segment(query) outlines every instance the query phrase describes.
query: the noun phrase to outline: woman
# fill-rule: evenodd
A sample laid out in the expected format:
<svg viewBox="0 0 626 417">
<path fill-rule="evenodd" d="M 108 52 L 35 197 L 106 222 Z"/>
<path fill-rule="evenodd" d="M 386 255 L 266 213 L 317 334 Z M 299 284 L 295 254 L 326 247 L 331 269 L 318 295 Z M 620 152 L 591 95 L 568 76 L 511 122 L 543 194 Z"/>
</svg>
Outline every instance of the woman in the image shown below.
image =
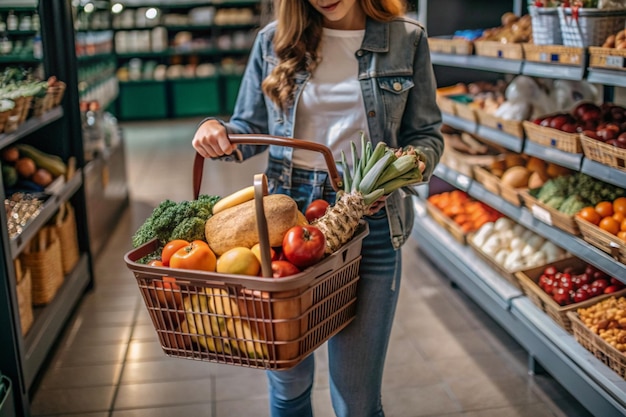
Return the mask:
<svg viewBox="0 0 626 417">
<path fill-rule="evenodd" d="M 242 160 L 263 151 L 265 147 L 248 145 L 236 147 L 229 142 L 227 133 L 260 133 L 319 141 L 329 147 L 338 159 L 342 150 L 348 153 L 350 140 L 358 143 L 363 132 L 374 144 L 384 141 L 393 147 L 415 146 L 426 155 L 424 178 L 428 180 L 444 149 L 440 132 L 441 116 L 435 101 L 435 85 L 425 31 L 420 25 L 404 16 L 404 0 L 289 0 L 278 2 L 277 20 L 259 31 L 248 62 L 233 115 L 229 122 L 207 119 L 201 123 L 193 139 L 193 146 L 204 157 Z M 384 361 L 398 296 L 401 267 L 401 246 L 410 234 L 413 221 L 413 208 L 408 190 L 399 190 L 378 203 L 367 218 L 371 232 L 363 241 L 356 320 L 328 341 L 330 392 L 337 417 L 359 417 L 382 416 L 381 389 Z M 270 146 L 267 174 L 271 192 L 290 194 L 303 209 L 314 199 L 323 198 L 334 203 L 334 193 L 328 180 L 323 159 L 313 152 L 284 147 Z M 271 416 L 276 417 L 312 417 L 311 394 L 314 377 L 314 354 L 292 369 L 268 372 Z"/>
</svg>

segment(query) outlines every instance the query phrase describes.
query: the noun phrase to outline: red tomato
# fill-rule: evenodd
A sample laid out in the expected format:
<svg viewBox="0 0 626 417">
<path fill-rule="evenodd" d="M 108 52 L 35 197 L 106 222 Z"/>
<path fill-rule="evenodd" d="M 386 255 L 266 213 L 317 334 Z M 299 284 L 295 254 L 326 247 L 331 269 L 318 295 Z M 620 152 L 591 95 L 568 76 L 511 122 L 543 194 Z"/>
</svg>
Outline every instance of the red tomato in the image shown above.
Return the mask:
<svg viewBox="0 0 626 417">
<path fill-rule="evenodd" d="M 216 263 L 216 256 L 205 241 L 195 240 L 194 241 L 176 251 L 170 258 L 170 267 L 174 268 L 209 271 L 215 271 Z"/>
<path fill-rule="evenodd" d="M 273 278 L 278 278 L 285 277 L 297 274 L 297 273 L 301 272 L 299 268 L 290 262 L 285 260 L 275 260 L 277 261 L 272 261 L 271 265 L 273 276 Z"/>
<path fill-rule="evenodd" d="M 161 256 L 161 260 L 164 266 L 169 266 L 170 260 L 173 254 L 179 250 L 179 249 L 189 245 L 188 241 L 180 239 L 176 239 L 168 242 L 162 250 Z"/>
<path fill-rule="evenodd" d="M 292 263 L 298 267 L 303 268 L 312 265 L 321 260 L 324 255 L 325 245 L 325 237 L 319 228 L 309 225 L 302 226 L 298 225 L 291 228 L 287 231 L 284 237 L 282 246 L 284 255 L 288 261 Z"/>
<path fill-rule="evenodd" d="M 311 222 L 321 217 L 325 214 L 327 209 L 331 205 L 325 200 L 321 199 L 317 199 L 312 201 L 306 209 L 304 214 L 307 220 Z"/>
<path fill-rule="evenodd" d="M 163 262 L 160 260 L 156 260 L 156 259 L 151 261 L 147 264 L 150 266 L 156 266 L 160 267 L 164 266 Z"/>
</svg>

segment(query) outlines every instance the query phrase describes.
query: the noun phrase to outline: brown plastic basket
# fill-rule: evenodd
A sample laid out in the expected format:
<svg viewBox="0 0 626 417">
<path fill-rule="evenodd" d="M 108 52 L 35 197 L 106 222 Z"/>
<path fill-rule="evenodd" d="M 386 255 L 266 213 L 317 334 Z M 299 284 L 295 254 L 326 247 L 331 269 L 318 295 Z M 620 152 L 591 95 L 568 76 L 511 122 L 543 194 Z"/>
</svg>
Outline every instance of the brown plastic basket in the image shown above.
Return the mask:
<svg viewBox="0 0 626 417">
<path fill-rule="evenodd" d="M 583 152 L 586 158 L 593 160 L 617 169 L 624 171 L 626 171 L 626 149 L 619 148 L 589 137 L 583 134 L 582 133 L 580 138 Z"/>
<path fill-rule="evenodd" d="M 531 195 L 528 189 L 518 191 L 520 196 L 520 197 L 526 207 L 530 210 L 534 217 L 544 222 L 545 223 L 558 228 L 574 235 L 580 235 L 580 231 L 577 224 L 574 216 L 570 216 L 555 209 L 541 202 Z"/>
<path fill-rule="evenodd" d="M 589 48 L 589 66 L 593 68 L 603 68 L 619 70 L 626 70 L 626 49 L 609 48 L 594 46 Z"/>
<path fill-rule="evenodd" d="M 254 368 L 281 370 L 292 368 L 352 321 L 356 313 L 356 293 L 362 241 L 368 233 L 367 224 L 363 222 L 350 241 L 339 250 L 298 274 L 278 279 L 272 278 L 269 253 L 269 241 L 262 200 L 267 193 L 266 177 L 261 173 L 254 177 L 256 211 L 261 247 L 263 276 L 259 277 L 177 269 L 145 265 L 137 261 L 159 248 L 156 241 L 149 242 L 125 255 L 126 266 L 133 272 L 164 352 L 171 357 L 190 359 Z M 326 159 L 333 188 L 338 189 L 341 179 L 334 165 L 332 154 L 325 146 L 310 142 L 260 135 L 230 135 L 233 143 L 277 144 L 321 151 Z M 193 177 L 194 197 L 198 197 L 201 183 L 203 158 L 196 154 Z"/>
<path fill-rule="evenodd" d="M 32 301 L 33 305 L 44 305 L 49 303 L 55 296 L 58 290 L 64 282 L 64 277 L 61 258 L 61 248 L 58 236 L 53 227 L 46 226 L 41 228 L 24 251 L 20 255 L 20 259 L 24 267 L 29 269 L 31 273 L 32 283 Z"/>
<path fill-rule="evenodd" d="M 564 306 L 560 306 L 552 297 L 539 287 L 538 282 L 540 277 L 547 266 L 551 265 L 555 266 L 558 270 L 562 270 L 566 267 L 572 267 L 576 271 L 582 271 L 585 267 L 587 263 L 576 257 L 569 257 L 545 265 L 516 272 L 515 275 L 524 294 L 537 306 L 568 332 L 572 333 L 572 325 L 567 313 L 570 311 L 575 311 L 579 308 L 585 308 L 611 296 L 618 296 L 626 294 L 626 288 L 618 292 L 611 294 L 598 295 L 585 301 Z"/>
<path fill-rule="evenodd" d="M 620 262 L 626 264 L 626 242 L 622 240 L 618 237 L 583 219 L 575 215 L 575 220 L 579 228 L 581 234 L 584 240 L 593 246 L 607 253 Z"/>
<path fill-rule="evenodd" d="M 529 121 L 523 121 L 523 125 L 527 139 L 546 147 L 554 148 L 571 153 L 582 153 L 582 147 L 580 141 L 580 135 L 577 133 L 568 133 L 552 128 L 541 126 Z"/>
<path fill-rule="evenodd" d="M 523 45 L 525 60 L 527 61 L 543 63 L 550 63 L 576 66 L 580 66 L 584 63 L 585 49 L 580 47 L 576 47 L 559 45 L 540 45 L 527 43 Z"/>
<path fill-rule="evenodd" d="M 504 43 L 497 41 L 475 41 L 474 44 L 476 56 L 477 55 L 498 58 L 517 60 L 522 60 L 524 56 L 523 53 L 523 49 L 521 43 Z"/>
<path fill-rule="evenodd" d="M 575 339 L 586 349 L 602 362 L 623 378 L 626 379 L 626 355 L 609 344 L 585 325 L 580 318 L 577 312 L 572 311 L 567 313 L 569 319 L 572 325 L 572 329 Z"/>
</svg>

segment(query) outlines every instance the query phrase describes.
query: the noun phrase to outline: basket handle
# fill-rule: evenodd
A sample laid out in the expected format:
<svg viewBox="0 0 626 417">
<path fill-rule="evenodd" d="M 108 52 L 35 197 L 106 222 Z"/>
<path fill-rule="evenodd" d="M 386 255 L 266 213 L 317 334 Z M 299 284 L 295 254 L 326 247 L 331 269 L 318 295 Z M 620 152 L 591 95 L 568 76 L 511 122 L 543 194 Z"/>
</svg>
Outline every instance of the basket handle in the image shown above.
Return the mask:
<svg viewBox="0 0 626 417">
<path fill-rule="evenodd" d="M 263 277 L 272 277 L 271 258 L 269 235 L 266 216 L 265 216 L 263 199 L 268 193 L 268 189 L 267 178 L 265 174 L 255 174 L 253 183 L 254 187 L 255 212 L 257 221 L 257 226 L 259 239 L 261 260 L 261 271 Z"/>
<path fill-rule="evenodd" d="M 332 186 L 335 191 L 339 191 L 343 185 L 343 179 L 336 166 L 332 153 L 328 147 L 322 144 L 305 140 L 294 139 L 262 134 L 229 134 L 230 141 L 234 144 L 253 144 L 276 145 L 302 149 L 320 152 L 324 157 L 328 169 L 329 177 Z M 198 198 L 201 186 L 204 166 L 204 157 L 196 152 L 193 167 L 193 191 L 194 199 Z"/>
</svg>

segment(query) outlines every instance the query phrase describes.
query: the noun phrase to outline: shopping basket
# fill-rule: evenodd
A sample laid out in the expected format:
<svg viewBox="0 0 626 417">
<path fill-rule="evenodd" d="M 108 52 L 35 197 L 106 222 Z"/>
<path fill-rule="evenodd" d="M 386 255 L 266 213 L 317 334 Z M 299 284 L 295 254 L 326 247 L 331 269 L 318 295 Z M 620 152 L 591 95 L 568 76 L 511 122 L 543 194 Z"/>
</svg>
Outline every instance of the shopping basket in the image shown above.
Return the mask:
<svg viewBox="0 0 626 417">
<path fill-rule="evenodd" d="M 262 254 L 262 276 L 258 277 L 178 269 L 147 265 L 137 261 L 158 249 L 158 242 L 153 240 L 127 253 L 124 258 L 128 268 L 133 272 L 163 350 L 167 356 L 254 368 L 281 370 L 292 368 L 352 321 L 356 312 L 356 293 L 362 241 L 369 231 L 366 223 L 362 222 L 350 241 L 338 251 L 326 257 L 318 263 L 293 276 L 276 279 L 271 277 L 270 250 L 266 219 L 263 210 L 263 196 L 267 194 L 267 180 L 264 174 L 256 174 L 254 178 L 256 214 Z M 338 191 L 341 181 L 330 150 L 325 146 L 310 142 L 263 135 L 231 135 L 232 143 L 273 144 L 321 151 L 327 163 L 332 186 Z M 194 165 L 193 180 L 194 198 L 198 197 L 201 184 L 204 159 L 197 153 Z"/>
</svg>

